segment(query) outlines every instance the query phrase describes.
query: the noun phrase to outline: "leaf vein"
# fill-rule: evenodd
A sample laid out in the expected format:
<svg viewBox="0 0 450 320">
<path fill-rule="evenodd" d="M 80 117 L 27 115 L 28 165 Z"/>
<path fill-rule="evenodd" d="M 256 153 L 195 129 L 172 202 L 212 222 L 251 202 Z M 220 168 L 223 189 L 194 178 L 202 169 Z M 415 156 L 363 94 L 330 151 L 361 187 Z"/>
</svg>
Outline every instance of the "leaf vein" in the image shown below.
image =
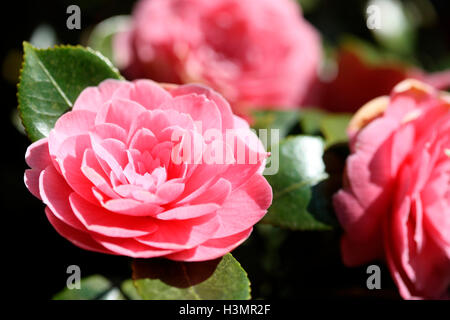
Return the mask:
<svg viewBox="0 0 450 320">
<path fill-rule="evenodd" d="M 71 102 L 67 97 L 63 91 L 56 82 L 54 78 L 51 75 L 45 66 L 40 60 L 39 58 L 33 50 L 32 53 L 35 57 L 38 64 L 41 68 L 45 74 L 48 78 L 50 83 L 54 84 L 53 85 L 66 103 L 69 107 L 72 107 L 72 103 Z"/>
<path fill-rule="evenodd" d="M 312 178 L 303 180 L 293 184 L 281 190 L 275 194 L 273 198 L 274 200 L 290 192 L 308 185 L 312 185 L 324 179 L 326 177 L 320 177 L 318 178 Z"/>
<path fill-rule="evenodd" d="M 181 267 L 183 272 L 184 277 L 185 277 L 187 282 L 189 286 L 188 290 L 192 293 L 196 300 L 202 300 L 200 296 L 198 295 L 193 286 L 191 282 L 184 263 L 181 263 Z"/>
</svg>

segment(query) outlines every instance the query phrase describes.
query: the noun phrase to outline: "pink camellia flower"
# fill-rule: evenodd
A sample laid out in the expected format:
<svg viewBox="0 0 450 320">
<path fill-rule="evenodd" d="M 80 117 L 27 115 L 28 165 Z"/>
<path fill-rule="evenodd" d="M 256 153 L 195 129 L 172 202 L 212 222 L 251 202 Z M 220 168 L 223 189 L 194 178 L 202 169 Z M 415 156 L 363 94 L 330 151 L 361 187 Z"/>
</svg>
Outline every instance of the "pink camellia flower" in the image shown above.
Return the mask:
<svg viewBox="0 0 450 320">
<path fill-rule="evenodd" d="M 448 298 L 450 282 L 450 96 L 416 80 L 405 80 L 395 86 L 389 97 L 380 97 L 368 103 L 356 113 L 349 126 L 351 154 L 347 160 L 344 187 L 334 196 L 334 205 L 340 222 L 345 232 L 341 242 L 342 256 L 345 264 L 351 266 L 363 264 L 375 259 L 385 259 L 403 298 Z"/>
<path fill-rule="evenodd" d="M 178 83 L 198 82 L 206 84 L 222 94 L 231 104 L 235 111 L 245 115 L 248 108 L 294 108 L 303 102 L 317 78 L 316 73 L 320 59 L 320 39 L 315 29 L 303 19 L 298 5 L 292 0 L 141 0 L 135 8 L 130 31 L 119 34 L 114 41 L 116 63 L 124 70 L 125 75 L 131 78 L 150 78 L 156 81 Z"/>
<path fill-rule="evenodd" d="M 106 80 L 97 87 L 89 87 L 80 94 L 71 111 L 60 117 L 48 137 L 31 144 L 26 153 L 26 162 L 32 168 L 25 171 L 25 184 L 32 193 L 46 204 L 45 212 L 50 222 L 61 235 L 79 247 L 99 252 L 145 258 L 161 256 L 174 260 L 195 261 L 212 259 L 224 255 L 240 244 L 250 235 L 253 225 L 263 217 L 272 200 L 272 189 L 261 173 L 267 154 L 244 120 L 232 114 L 229 104 L 218 93 L 198 85 L 161 86 L 149 80 L 126 81 Z M 228 151 L 225 161 L 202 161 L 204 153 L 211 152 L 211 146 L 218 144 Z M 247 152 L 239 164 L 235 153 L 240 150 Z M 222 138 L 219 133 L 234 133 L 232 140 Z"/>
</svg>

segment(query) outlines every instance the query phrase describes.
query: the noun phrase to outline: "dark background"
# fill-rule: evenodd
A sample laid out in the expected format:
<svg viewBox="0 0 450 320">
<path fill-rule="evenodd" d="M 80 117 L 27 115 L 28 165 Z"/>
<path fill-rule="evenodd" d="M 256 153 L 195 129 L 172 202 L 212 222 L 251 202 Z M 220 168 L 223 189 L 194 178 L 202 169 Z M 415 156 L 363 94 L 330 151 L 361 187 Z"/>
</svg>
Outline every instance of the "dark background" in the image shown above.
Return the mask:
<svg viewBox="0 0 450 320">
<path fill-rule="evenodd" d="M 1 45 L 0 60 L 2 71 L 0 79 L 1 101 L 1 161 L 0 172 L 1 188 L 0 192 L 2 248 L 2 274 L 6 279 L 8 296 L 16 298 L 49 299 L 66 285 L 66 267 L 72 264 L 80 265 L 82 276 L 100 273 L 118 282 L 131 276 L 130 258 L 120 257 L 88 252 L 75 247 L 56 233 L 45 217 L 43 204 L 29 193 L 23 182 L 23 173 L 26 168 L 24 156 L 29 140 L 15 128 L 11 120 L 13 110 L 17 107 L 16 86 L 21 56 L 22 41 L 29 39 L 33 31 L 39 24 L 46 23 L 54 28 L 60 43 L 77 44 L 89 27 L 111 16 L 130 13 L 134 1 L 117 0 L 75 1 L 15 1 L 1 2 Z M 233 252 L 247 272 L 252 283 L 252 298 L 332 298 L 336 297 L 365 299 L 369 298 L 400 299 L 387 269 L 382 265 L 382 290 L 369 291 L 366 287 L 366 266 L 358 268 L 345 268 L 340 260 L 339 247 L 340 231 L 324 232 L 291 232 L 268 227 L 258 227 L 247 242 Z M 350 33 L 366 40 L 375 42 L 366 27 L 363 14 L 364 1 L 326 1 L 322 0 L 313 9 L 305 10 L 305 15 L 322 33 L 325 40 L 332 45 L 337 44 L 341 34 Z M 439 61 L 448 58 L 450 38 L 450 13 L 448 1 L 431 1 L 436 9 L 437 18 L 434 24 L 419 30 L 414 59 L 426 70 L 437 70 L 441 65 Z M 81 7 L 81 30 L 67 30 L 66 25 L 66 7 L 75 3 Z"/>
</svg>

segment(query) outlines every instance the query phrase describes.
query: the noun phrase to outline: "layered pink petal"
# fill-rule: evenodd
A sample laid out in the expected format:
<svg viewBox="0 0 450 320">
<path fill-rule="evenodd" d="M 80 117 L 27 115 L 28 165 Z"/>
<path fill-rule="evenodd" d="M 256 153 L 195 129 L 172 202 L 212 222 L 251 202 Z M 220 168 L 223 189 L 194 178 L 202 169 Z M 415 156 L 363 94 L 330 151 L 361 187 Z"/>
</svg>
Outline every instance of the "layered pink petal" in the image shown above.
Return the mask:
<svg viewBox="0 0 450 320">
<path fill-rule="evenodd" d="M 135 216 L 148 216 L 152 217 L 163 211 L 163 208 L 156 204 L 152 203 L 144 203 L 136 200 L 130 199 L 112 199 L 102 203 L 103 206 L 108 210 L 126 215 Z"/>
<path fill-rule="evenodd" d="M 37 198 L 41 200 L 39 188 L 39 177 L 42 171 L 41 169 L 28 169 L 26 170 L 25 171 L 24 178 L 24 182 L 29 191 Z"/>
<path fill-rule="evenodd" d="M 72 210 L 69 203 L 69 196 L 72 192 L 71 188 L 67 184 L 59 173 L 52 166 L 48 166 L 41 174 L 39 180 L 40 184 L 40 195 L 43 201 L 49 208 L 55 217 L 71 227 L 80 230 L 85 230 L 85 229 L 81 222 L 77 219 Z"/>
<path fill-rule="evenodd" d="M 61 146 L 55 161 L 58 166 L 55 166 L 55 169 L 59 167 L 68 185 L 75 191 L 91 202 L 96 203 L 97 201 L 91 190 L 92 186 L 92 182 L 84 175 L 82 168 L 84 154 L 91 146 L 91 141 L 88 135 L 80 135 L 78 136 L 73 136 L 66 139 Z"/>
<path fill-rule="evenodd" d="M 65 141 L 69 138 L 86 134 L 94 126 L 94 122 L 96 114 L 93 112 L 85 110 L 75 110 L 75 111 L 66 113 L 61 116 L 56 123 L 54 129 L 51 130 L 48 140 L 49 144 L 49 154 L 63 160 L 64 156 L 60 154 L 61 152 L 61 147 Z"/>
<path fill-rule="evenodd" d="M 51 164 L 51 159 L 49 154 L 48 143 L 48 139 L 44 138 L 37 141 L 31 144 L 27 149 L 25 156 L 25 160 L 29 167 L 36 169 L 43 169 L 47 167 L 47 166 Z"/>
<path fill-rule="evenodd" d="M 265 214 L 272 201 L 272 190 L 265 178 L 258 174 L 255 174 L 251 179 L 239 188 L 233 191 L 222 206 L 217 212 L 218 216 L 220 217 L 221 225 L 214 238 L 223 238 L 240 232 L 247 229 L 257 223 Z M 245 211 L 245 215 L 241 214 Z"/>
<path fill-rule="evenodd" d="M 166 255 L 171 253 L 175 250 L 169 250 L 161 249 L 145 245 L 132 238 L 122 238 L 104 237 L 100 235 L 93 234 L 92 237 L 100 244 L 108 250 L 116 254 L 121 255 L 127 256 L 135 258 L 147 258 L 158 257 Z"/>
<path fill-rule="evenodd" d="M 171 97 L 169 93 L 156 83 L 150 80 L 136 80 L 129 86 L 123 86 L 116 90 L 114 97 L 126 99 L 137 102 L 145 108 L 149 110 L 158 109 L 161 105 L 167 101 L 169 101 Z"/>
<path fill-rule="evenodd" d="M 164 249 L 189 249 L 199 245 L 207 241 L 213 237 L 220 225 L 220 223 L 217 215 L 213 213 L 213 216 L 209 215 L 199 217 L 187 220 L 171 221 L 158 221 L 158 230 L 151 234 L 137 238 L 138 241 L 144 244 Z"/>
<path fill-rule="evenodd" d="M 89 87 L 83 90 L 75 102 L 72 110 L 86 110 L 94 112 L 98 112 L 103 104 L 112 98 L 115 92 L 120 88 L 131 86 L 127 82 L 113 79 L 109 79 L 100 83 L 98 87 Z"/>
<path fill-rule="evenodd" d="M 112 254 L 114 253 L 104 247 L 96 241 L 87 233 L 71 227 L 63 222 L 58 218 L 54 215 L 50 208 L 46 207 L 45 212 L 49 221 L 58 233 L 63 237 L 67 239 L 75 245 L 86 250 L 104 253 Z"/>
<path fill-rule="evenodd" d="M 124 130 L 129 131 L 132 122 L 147 110 L 142 106 L 134 101 L 122 99 L 114 98 L 103 105 L 96 114 L 95 124 L 112 123 L 118 125 L 124 129 Z"/>
<path fill-rule="evenodd" d="M 184 250 L 176 253 L 170 254 L 165 257 L 172 260 L 191 261 L 198 261 L 211 260 L 222 256 L 227 253 L 231 251 L 238 246 L 248 238 L 252 231 L 252 227 L 237 234 L 222 238 L 208 240 L 208 241 L 192 249 Z"/>
<path fill-rule="evenodd" d="M 191 205 L 176 207 L 158 214 L 157 214 L 156 218 L 163 220 L 182 220 L 195 218 L 204 215 L 216 212 L 216 210 L 220 208 L 220 206 L 214 203 L 204 203 L 206 204 Z"/>
<path fill-rule="evenodd" d="M 192 93 L 205 96 L 209 100 L 214 102 L 220 113 L 221 123 L 223 130 L 234 128 L 234 121 L 232 112 L 229 104 L 221 95 L 210 89 L 206 87 L 200 85 L 194 84 L 188 84 L 180 86 L 170 90 L 171 95 L 175 97 L 184 95 Z"/>
<path fill-rule="evenodd" d="M 145 217 L 133 217 L 133 218 L 107 211 L 103 208 L 92 204 L 75 193 L 71 193 L 69 197 L 70 205 L 75 215 L 86 228 L 86 229 L 109 237 L 126 238 L 138 237 L 154 233 L 158 228 L 156 223 L 153 219 Z"/>
<path fill-rule="evenodd" d="M 220 112 L 216 104 L 202 95 L 192 94 L 190 94 L 176 97 L 161 105 L 161 110 L 174 110 L 185 114 L 189 114 L 195 122 L 200 122 L 203 132 L 209 129 L 217 129 L 222 131 L 222 125 Z"/>
</svg>

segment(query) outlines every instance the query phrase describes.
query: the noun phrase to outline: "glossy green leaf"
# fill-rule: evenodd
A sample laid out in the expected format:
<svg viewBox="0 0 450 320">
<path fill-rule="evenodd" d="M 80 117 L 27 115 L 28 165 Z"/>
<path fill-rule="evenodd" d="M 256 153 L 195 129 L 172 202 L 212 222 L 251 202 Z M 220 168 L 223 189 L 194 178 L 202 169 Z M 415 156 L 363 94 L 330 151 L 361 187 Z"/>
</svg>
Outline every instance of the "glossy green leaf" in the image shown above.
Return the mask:
<svg viewBox="0 0 450 320">
<path fill-rule="evenodd" d="M 28 43 L 24 41 L 24 61 L 18 88 L 19 111 L 25 128 L 30 139 L 34 141 L 47 136 L 58 118 L 65 112 L 71 108 L 74 102 L 83 89 L 89 86 L 96 86 L 102 81 L 108 78 L 121 79 L 120 75 L 108 60 L 99 53 L 88 48 L 68 46 L 61 46 L 49 49 L 37 49 Z"/>
<path fill-rule="evenodd" d="M 279 146 L 273 146 L 279 148 L 279 171 L 274 175 L 267 175 L 266 178 L 271 185 L 273 190 L 273 203 L 269 209 L 268 214 L 264 217 L 263 222 L 279 226 L 297 230 L 321 230 L 333 228 L 329 222 L 332 218 L 327 217 L 327 212 L 316 212 L 309 209 L 310 202 L 312 201 L 313 187 L 326 179 L 328 175 L 325 170 L 325 165 L 322 158 L 324 151 L 324 142 L 320 137 L 306 136 L 301 135 L 286 138 L 280 142 Z"/>
<path fill-rule="evenodd" d="M 230 253 L 223 257 L 215 260 L 200 262 L 177 262 L 164 259 L 138 259 L 133 262 L 133 275 L 134 283 L 140 296 L 146 300 L 152 300 L 156 299 L 163 300 L 211 300 L 234 299 L 239 300 L 250 299 L 250 283 L 245 272 L 237 261 Z"/>
</svg>

